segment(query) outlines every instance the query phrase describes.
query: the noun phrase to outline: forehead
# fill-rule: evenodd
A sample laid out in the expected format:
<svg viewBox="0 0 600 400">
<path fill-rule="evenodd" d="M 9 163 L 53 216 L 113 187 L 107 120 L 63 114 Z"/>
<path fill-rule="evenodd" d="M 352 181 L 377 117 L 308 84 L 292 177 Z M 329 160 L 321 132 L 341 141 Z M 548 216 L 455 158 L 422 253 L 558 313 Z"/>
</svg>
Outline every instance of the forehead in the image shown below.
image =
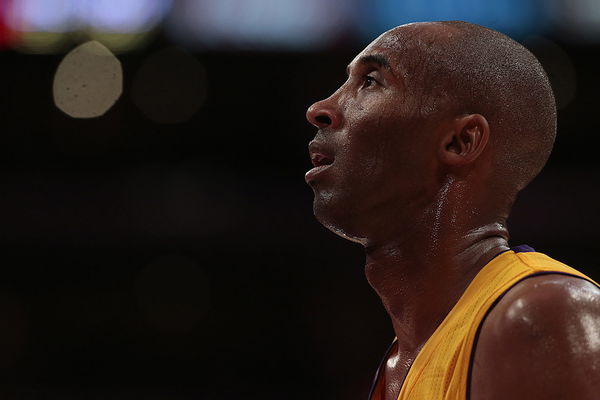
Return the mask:
<svg viewBox="0 0 600 400">
<path fill-rule="evenodd" d="M 392 68 L 392 66 L 398 66 L 403 56 L 406 56 L 407 44 L 407 40 L 411 31 L 408 25 L 398 27 L 394 28 L 382 34 L 370 43 L 366 48 L 356 55 L 349 65 L 349 69 L 358 64 L 367 63 L 373 63 L 383 67 Z"/>
<path fill-rule="evenodd" d="M 374 56 L 379 58 L 381 60 L 391 61 L 391 58 L 396 59 L 400 50 L 400 46 L 394 46 L 392 42 L 397 41 L 396 36 L 388 35 L 388 32 L 386 32 L 372 42 L 359 53 L 354 58 L 350 64 L 350 66 L 361 63 L 364 60 L 374 60 Z"/>
<path fill-rule="evenodd" d="M 456 29 L 438 22 L 421 22 L 403 25 L 396 27 L 385 32 L 375 39 L 362 51 L 353 59 L 349 66 L 351 69 L 354 65 L 366 63 L 372 63 L 387 67 L 394 72 L 399 72 L 402 76 L 417 59 L 425 59 L 432 55 L 431 50 L 444 44 L 448 40 L 452 40 L 454 36 Z M 382 65 L 377 59 L 387 61 L 387 65 Z"/>
<path fill-rule="evenodd" d="M 427 43 L 431 44 L 435 42 L 441 42 L 446 38 L 451 38 L 454 33 L 458 32 L 457 28 L 451 26 L 440 22 L 417 22 L 398 26 L 383 33 L 366 47 L 375 46 L 392 50 L 399 50 L 408 47 L 414 46 L 418 43 Z"/>
</svg>

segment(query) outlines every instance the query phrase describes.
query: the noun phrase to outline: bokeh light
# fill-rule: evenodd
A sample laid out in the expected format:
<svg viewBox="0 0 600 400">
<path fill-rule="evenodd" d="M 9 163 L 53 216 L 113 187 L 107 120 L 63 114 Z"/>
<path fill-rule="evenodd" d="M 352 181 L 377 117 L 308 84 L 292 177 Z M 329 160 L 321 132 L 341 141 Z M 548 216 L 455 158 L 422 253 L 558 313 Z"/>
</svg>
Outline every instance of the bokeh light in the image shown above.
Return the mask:
<svg viewBox="0 0 600 400">
<path fill-rule="evenodd" d="M 207 93 L 207 82 L 205 69 L 200 62 L 186 52 L 173 47 L 169 47 L 161 50 L 149 56 L 135 74 L 132 86 L 132 97 L 135 104 L 149 119 L 161 123 L 181 123 L 190 119 L 204 103 Z"/>
<path fill-rule="evenodd" d="M 366 17 L 366 23 L 362 24 L 366 40 L 370 40 L 378 34 L 395 26 L 416 21 L 457 20 L 462 20 L 483 25 L 511 35 L 521 35 L 535 33 L 545 28 L 547 21 L 546 15 L 536 0 L 498 0 L 486 2 L 478 0 L 431 0 L 427 1 L 415 0 L 375 0 L 363 3 Z"/>
<path fill-rule="evenodd" d="M 165 15 L 171 6 L 171 0 L 131 0 L 116 2 L 113 0 L 95 0 L 80 2 L 85 6 L 78 8 L 78 18 L 80 22 L 98 31 L 128 33 L 135 32 L 148 31 L 157 25 Z"/>
<path fill-rule="evenodd" d="M 315 50 L 370 41 L 373 37 L 394 26 L 409 22 L 433 20 L 463 20 L 487 26 L 518 38 L 533 34 L 558 33 L 568 39 L 583 41 L 600 40 L 600 3 L 596 0 L 497 0 L 490 2 L 475 0 L 245 0 L 131 0 L 120 2 L 109 0 L 3 0 L 0 5 L 0 44 L 7 43 L 21 51 L 33 53 L 51 53 L 62 52 L 72 43 L 78 43 L 84 38 L 98 40 L 115 52 L 126 52 L 143 46 L 162 30 L 178 45 L 194 50 L 211 49 L 286 50 Z"/>
<path fill-rule="evenodd" d="M 119 53 L 141 47 L 154 37 L 158 26 L 171 7 L 171 0 L 130 0 L 122 2 L 117 2 L 110 0 L 83 1 L 78 9 L 77 16 L 80 25 L 87 27 L 87 34 L 93 39 L 99 41 L 113 51 Z"/>
<path fill-rule="evenodd" d="M 155 37 L 157 31 L 148 31 L 136 33 L 126 33 L 110 32 L 91 30 L 86 33 L 89 38 L 98 41 L 115 53 L 122 53 L 145 46 L 149 42 Z"/>
<path fill-rule="evenodd" d="M 61 32 L 41 32 L 34 31 L 30 32 L 18 32 L 18 41 L 16 41 L 16 49 L 21 52 L 25 53 L 40 54 L 46 54 L 61 53 L 65 51 L 71 43 L 68 34 Z"/>
<path fill-rule="evenodd" d="M 69 42 L 76 42 L 86 37 L 98 40 L 114 51 L 120 52 L 138 47 L 147 41 L 171 7 L 171 0 L 129 0 L 122 2 L 106 0 L 19 0 L 7 3 L 5 15 L 5 19 L 10 31 L 17 33 L 20 37 L 17 47 L 20 51 L 35 53 L 50 53 L 62 51 L 67 47 Z"/>
<path fill-rule="evenodd" d="M 167 255 L 154 260 L 144 269 L 138 273 L 135 282 L 135 292 L 138 305 L 148 323 L 160 332 L 170 334 L 178 334 L 187 333 L 194 329 L 205 316 L 209 308 L 210 298 L 210 285 L 209 278 L 201 268 L 190 258 L 182 255 Z"/>
<path fill-rule="evenodd" d="M 9 22 L 8 13 L 11 8 L 12 10 L 12 0 L 5 0 L 0 3 L 0 50 L 10 47 L 15 45 L 16 39 L 16 35 L 15 31 L 8 26 L 8 20 Z"/>
<path fill-rule="evenodd" d="M 34 31 L 43 32 L 66 32 L 71 30 L 73 21 L 72 4 L 72 0 L 19 0 L 11 2 L 11 7 L 8 13 L 8 22 L 12 29 L 19 31 L 23 31 L 30 32 Z"/>
<path fill-rule="evenodd" d="M 71 0 L 20 0 L 11 2 L 6 12 L 7 24 L 12 31 L 20 37 L 16 45 L 20 51 L 34 53 L 48 53 L 61 52 L 66 48 L 68 41 L 68 32 L 72 29 L 73 17 Z"/>
<path fill-rule="evenodd" d="M 561 31 L 562 35 L 565 39 L 577 41 L 598 41 L 600 38 L 600 2 L 597 0 L 553 0 L 553 6 L 555 10 L 554 15 L 554 20 L 557 25 L 558 30 Z"/>
<path fill-rule="evenodd" d="M 357 12 L 356 1 L 326 0 L 180 0 L 175 3 L 172 12 L 167 20 L 166 30 L 178 42 L 190 48 L 209 48 L 230 47 L 246 49 L 294 49 L 323 48 L 335 41 L 341 33 L 352 28 L 353 16 Z"/>
<path fill-rule="evenodd" d="M 74 49 L 66 55 L 58 67 L 54 78 L 53 95 L 56 106 L 68 115 L 74 118 L 91 118 L 100 116 L 107 112 L 119 98 L 122 92 L 123 80 L 121 65 L 119 61 L 107 48 L 97 41 L 90 41 Z"/>
</svg>

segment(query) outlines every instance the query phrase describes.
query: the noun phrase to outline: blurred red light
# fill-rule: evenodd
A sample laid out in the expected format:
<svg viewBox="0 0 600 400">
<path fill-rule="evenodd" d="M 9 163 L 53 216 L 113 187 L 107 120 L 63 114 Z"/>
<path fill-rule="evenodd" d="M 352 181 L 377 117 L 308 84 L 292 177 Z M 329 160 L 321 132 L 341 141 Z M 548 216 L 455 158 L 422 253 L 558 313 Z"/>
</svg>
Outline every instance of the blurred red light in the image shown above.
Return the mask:
<svg viewBox="0 0 600 400">
<path fill-rule="evenodd" d="M 10 47 L 13 42 L 13 37 L 14 33 L 9 29 L 7 22 L 7 12 L 11 4 L 12 0 L 5 0 L 0 3 L 0 50 L 5 48 Z"/>
<path fill-rule="evenodd" d="M 10 25 L 8 22 L 9 14 L 9 10 L 12 10 L 14 0 L 0 0 L 0 50 L 11 48 L 15 47 L 19 40 L 20 34 L 12 29 L 11 30 Z"/>
</svg>

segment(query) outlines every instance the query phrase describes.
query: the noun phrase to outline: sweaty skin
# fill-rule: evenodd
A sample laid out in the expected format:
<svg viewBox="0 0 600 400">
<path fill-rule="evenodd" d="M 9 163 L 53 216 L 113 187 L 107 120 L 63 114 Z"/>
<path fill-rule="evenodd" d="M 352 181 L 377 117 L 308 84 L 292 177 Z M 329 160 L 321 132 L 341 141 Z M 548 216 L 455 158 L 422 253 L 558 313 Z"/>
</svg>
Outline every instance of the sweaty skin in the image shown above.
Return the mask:
<svg viewBox="0 0 600 400">
<path fill-rule="evenodd" d="M 511 137 L 501 137 L 506 122 L 501 115 L 464 112 L 445 96 L 426 96 L 427 88 L 443 77 L 423 76 L 419 64 L 462 33 L 456 26 L 439 23 L 417 23 L 394 28 L 376 39 L 351 61 L 348 67 L 348 79 L 331 96 L 312 105 L 307 112 L 307 119 L 319 130 L 308 148 L 315 168 L 307 173 L 306 180 L 314 192 L 314 214 L 322 224 L 340 236 L 363 245 L 366 251 L 365 273 L 370 284 L 381 298 L 398 340 L 382 371 L 385 400 L 396 400 L 406 373 L 422 347 L 455 304 L 473 278 L 495 255 L 509 248 L 506 222 L 517 192 L 537 173 L 545 161 L 522 167 L 523 177 L 499 173 L 498 163 L 505 160 Z M 471 399 L 597 399 L 600 387 L 600 290 L 590 283 L 571 277 L 552 274 L 524 280 L 504 297 L 485 320 L 476 349 L 471 385 Z M 538 340 L 542 331 L 560 337 L 550 343 Z"/>
</svg>

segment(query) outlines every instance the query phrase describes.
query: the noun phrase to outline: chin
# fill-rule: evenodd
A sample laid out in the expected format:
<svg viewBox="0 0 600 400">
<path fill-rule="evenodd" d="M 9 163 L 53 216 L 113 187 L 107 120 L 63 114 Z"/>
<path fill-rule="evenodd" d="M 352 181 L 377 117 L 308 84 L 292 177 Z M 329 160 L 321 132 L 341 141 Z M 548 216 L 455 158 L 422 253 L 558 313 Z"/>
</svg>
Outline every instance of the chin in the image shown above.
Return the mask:
<svg viewBox="0 0 600 400">
<path fill-rule="evenodd" d="M 350 241 L 362 244 L 366 243 L 366 239 L 364 234 L 359 227 L 360 223 L 357 217 L 360 214 L 351 211 L 349 206 L 334 200 L 332 193 L 315 193 L 315 198 L 313 204 L 313 211 L 316 218 L 323 226 L 339 236 Z"/>
</svg>

